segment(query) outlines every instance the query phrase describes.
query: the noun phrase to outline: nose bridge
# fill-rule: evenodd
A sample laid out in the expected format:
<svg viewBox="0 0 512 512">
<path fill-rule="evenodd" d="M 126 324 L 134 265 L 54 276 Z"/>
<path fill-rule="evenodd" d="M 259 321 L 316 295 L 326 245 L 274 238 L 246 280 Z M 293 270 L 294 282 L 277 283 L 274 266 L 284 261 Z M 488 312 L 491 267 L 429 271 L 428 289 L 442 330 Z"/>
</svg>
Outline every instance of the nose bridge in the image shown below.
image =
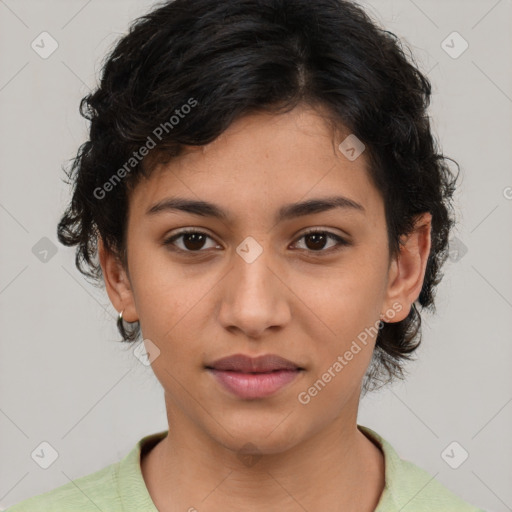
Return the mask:
<svg viewBox="0 0 512 512">
<path fill-rule="evenodd" d="M 269 305 L 276 296 L 277 291 L 274 288 L 275 282 L 275 277 L 269 268 L 272 264 L 272 259 L 268 245 L 264 248 L 260 243 L 250 237 L 239 245 L 232 269 L 233 274 L 230 288 L 233 290 L 238 302 L 250 301 L 253 306 L 260 306 L 259 302 Z"/>
<path fill-rule="evenodd" d="M 271 269 L 274 265 L 269 246 L 264 247 L 254 239 L 248 238 L 237 247 L 233 265 L 226 281 L 221 300 L 220 319 L 226 328 L 235 326 L 244 331 L 248 335 L 255 336 L 270 326 L 282 324 L 288 317 L 282 285 Z"/>
</svg>

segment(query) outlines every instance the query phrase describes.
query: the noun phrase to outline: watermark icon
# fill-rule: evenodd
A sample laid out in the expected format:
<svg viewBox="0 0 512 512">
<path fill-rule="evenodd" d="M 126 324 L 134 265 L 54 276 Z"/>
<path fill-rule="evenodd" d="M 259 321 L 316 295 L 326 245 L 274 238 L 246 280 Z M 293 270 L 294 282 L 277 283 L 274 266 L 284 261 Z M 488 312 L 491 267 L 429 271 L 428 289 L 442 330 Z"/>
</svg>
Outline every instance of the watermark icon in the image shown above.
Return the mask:
<svg viewBox="0 0 512 512">
<path fill-rule="evenodd" d="M 263 249 L 259 243 L 252 237 L 248 236 L 237 246 L 236 251 L 238 255 L 244 259 L 247 263 L 251 263 L 255 261 L 259 257 L 263 251 Z"/>
<path fill-rule="evenodd" d="M 262 455 L 258 448 L 252 443 L 248 442 L 238 451 L 237 456 L 239 459 L 245 466 L 250 467 L 254 466 L 257 462 L 261 459 Z"/>
<path fill-rule="evenodd" d="M 59 455 L 57 451 L 51 444 L 46 441 L 43 441 L 35 448 L 31 454 L 31 458 L 43 469 L 48 469 L 57 459 Z"/>
<path fill-rule="evenodd" d="M 364 151 L 365 147 L 364 143 L 354 134 L 350 134 L 339 144 L 338 148 L 349 161 L 353 161 L 357 159 Z"/>
<path fill-rule="evenodd" d="M 441 458 L 453 469 L 457 469 L 466 461 L 469 456 L 469 454 L 461 444 L 456 441 L 452 441 L 441 453 Z"/>
<path fill-rule="evenodd" d="M 311 398 L 318 395 L 332 379 L 336 377 L 362 349 L 359 343 L 365 346 L 367 345 L 369 337 L 374 337 L 378 334 L 379 330 L 383 328 L 384 324 L 381 319 L 372 326 L 365 328 L 362 332 L 358 334 L 357 339 L 353 340 L 349 349 L 345 351 L 343 355 L 339 355 L 334 363 L 324 372 L 320 378 L 316 380 L 314 384 L 305 391 L 300 392 L 297 396 L 298 401 L 304 405 L 310 404 Z M 394 318 L 396 313 L 400 312 L 403 308 L 402 304 L 397 302 L 393 304 L 392 309 L 387 310 L 384 318 L 390 320 Z"/>
<path fill-rule="evenodd" d="M 448 258 L 453 262 L 457 262 L 461 260 L 468 251 L 468 247 L 457 237 L 454 237 L 449 240 L 448 245 Z"/>
<path fill-rule="evenodd" d="M 31 48 L 43 59 L 47 59 L 56 51 L 59 46 L 58 42 L 47 32 L 43 31 L 33 40 L 31 44 Z"/>
<path fill-rule="evenodd" d="M 507 186 L 503 191 L 503 196 L 508 200 L 512 200 L 512 186 Z"/>
<path fill-rule="evenodd" d="M 51 260 L 57 252 L 57 248 L 53 242 L 47 237 L 42 237 L 32 248 L 32 252 L 42 263 L 46 263 Z"/>
<path fill-rule="evenodd" d="M 160 356 L 160 350 L 157 345 L 148 339 L 144 339 L 143 341 L 139 342 L 136 346 L 133 351 L 134 356 L 145 366 L 150 366 L 155 359 Z"/>
<path fill-rule="evenodd" d="M 133 152 L 131 157 L 100 187 L 96 187 L 93 192 L 95 198 L 101 200 L 106 197 L 106 193 L 112 191 L 119 182 L 128 174 L 148 155 L 150 151 L 156 147 L 157 143 L 155 139 L 159 141 L 163 139 L 164 135 L 169 133 L 180 123 L 181 119 L 185 118 L 187 114 L 191 112 L 192 108 L 198 105 L 198 101 L 192 97 L 178 109 L 173 110 L 176 115 L 172 115 L 168 121 L 159 124 L 152 132 L 152 134 L 147 137 L 145 142 L 138 150 Z"/>
<path fill-rule="evenodd" d="M 452 31 L 441 43 L 441 48 L 453 59 L 457 59 L 466 51 L 469 46 L 468 42 L 463 38 L 461 34 L 456 31 Z"/>
</svg>

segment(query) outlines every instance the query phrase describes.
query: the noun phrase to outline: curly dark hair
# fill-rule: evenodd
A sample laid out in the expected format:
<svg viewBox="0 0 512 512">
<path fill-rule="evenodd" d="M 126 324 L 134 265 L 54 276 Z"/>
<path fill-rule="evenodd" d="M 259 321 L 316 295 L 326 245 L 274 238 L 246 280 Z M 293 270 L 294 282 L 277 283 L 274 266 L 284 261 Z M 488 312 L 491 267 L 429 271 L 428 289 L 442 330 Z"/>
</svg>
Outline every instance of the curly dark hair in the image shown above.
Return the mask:
<svg viewBox="0 0 512 512">
<path fill-rule="evenodd" d="M 376 389 L 396 377 L 403 378 L 403 364 L 421 343 L 421 318 L 415 303 L 435 311 L 434 290 L 443 275 L 439 272 L 447 257 L 449 232 L 455 223 L 451 201 L 458 175 L 454 178 L 446 161 L 456 162 L 440 153 L 427 116 L 432 87 L 427 77 L 420 72 L 411 53 L 394 34 L 379 27 L 359 5 L 347 0 L 178 0 L 163 3 L 135 21 L 104 60 L 99 86 L 81 100 L 80 114 L 90 121 L 89 141 L 82 144 L 66 173 L 73 188 L 73 197 L 58 225 L 58 238 L 65 246 L 76 246 L 76 267 L 95 284 L 103 285 L 102 271 L 97 259 L 97 238 L 126 265 L 126 235 L 128 194 L 143 176 L 148 176 L 157 157 L 168 160 L 179 155 L 185 146 L 201 146 L 212 142 L 236 120 L 253 112 L 285 113 L 301 104 L 322 108 L 332 122 L 349 130 L 365 144 L 370 177 L 384 198 L 390 256 L 399 254 L 402 236 L 412 232 L 416 215 L 429 211 L 432 216 L 431 247 L 421 292 L 404 321 L 381 324 L 372 360 L 362 390 Z M 124 341 L 140 339 L 139 322 L 126 329 L 118 324 Z M 147 148 L 157 148 L 147 157 Z"/>
</svg>

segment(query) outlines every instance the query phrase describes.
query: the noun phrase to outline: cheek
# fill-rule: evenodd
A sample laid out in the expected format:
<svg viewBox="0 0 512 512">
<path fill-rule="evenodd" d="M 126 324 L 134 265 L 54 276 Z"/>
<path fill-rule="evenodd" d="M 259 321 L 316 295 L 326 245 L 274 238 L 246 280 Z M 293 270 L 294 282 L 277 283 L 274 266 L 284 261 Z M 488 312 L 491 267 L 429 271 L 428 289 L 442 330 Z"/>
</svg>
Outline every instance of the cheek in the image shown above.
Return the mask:
<svg viewBox="0 0 512 512">
<path fill-rule="evenodd" d="M 378 333 L 381 309 L 385 293 L 385 262 L 377 262 L 372 259 L 354 255 L 335 271 L 330 270 L 330 275 L 316 281 L 316 287 L 311 287 L 312 279 L 301 279 L 301 290 L 297 293 L 306 298 L 302 316 L 296 312 L 296 320 L 301 324 L 299 329 L 307 333 L 307 337 L 314 341 L 315 365 L 308 385 L 313 386 L 312 393 L 322 394 L 321 402 L 332 400 L 338 404 L 345 394 L 355 392 L 370 362 Z"/>
<path fill-rule="evenodd" d="M 207 311 L 208 303 L 208 291 L 214 288 L 219 278 L 215 273 L 191 269 L 171 262 L 169 258 L 161 255 L 151 258 L 145 256 L 143 250 L 132 257 L 130 266 L 135 269 L 133 286 L 135 302 L 143 336 L 157 345 L 161 355 L 153 364 L 157 378 L 162 365 L 172 373 L 181 372 L 200 364 L 197 353 L 202 350 L 200 333 L 211 332 L 208 343 L 214 343 L 212 329 L 206 324 L 211 321 L 211 311 Z M 186 367 L 179 368 L 180 362 L 192 360 Z"/>
<path fill-rule="evenodd" d="M 329 274 L 323 275 L 318 280 L 309 276 L 299 278 L 297 295 L 303 297 L 309 311 L 308 318 L 314 317 L 318 319 L 318 328 L 322 328 L 331 338 L 346 339 L 350 338 L 366 327 L 374 324 L 379 318 L 383 301 L 385 296 L 385 270 L 383 265 L 378 265 L 370 260 L 366 261 L 355 255 L 350 260 L 346 260 L 338 269 L 330 269 Z"/>
<path fill-rule="evenodd" d="M 358 390 L 371 359 L 379 329 L 380 304 L 376 297 L 372 279 L 363 279 L 356 284 L 350 279 L 333 285 L 328 296 L 320 294 L 312 297 L 312 309 L 317 308 L 321 313 L 322 322 L 311 317 L 305 323 L 311 322 L 308 327 L 304 325 L 300 328 L 308 330 L 308 337 L 315 341 L 312 348 L 314 352 L 312 371 L 301 390 L 301 394 L 297 398 L 301 404 L 309 404 L 311 414 L 325 415 L 325 409 L 329 408 L 333 417 L 345 406 L 347 401 L 359 396 Z"/>
<path fill-rule="evenodd" d="M 180 277 L 178 273 L 169 272 L 169 268 L 163 268 L 149 259 L 138 261 L 134 257 L 129 265 L 134 269 L 132 283 L 133 296 L 142 332 L 145 338 L 149 338 L 162 350 L 165 344 L 165 338 L 172 333 L 173 328 L 186 313 L 188 302 L 186 292 L 181 285 Z"/>
</svg>

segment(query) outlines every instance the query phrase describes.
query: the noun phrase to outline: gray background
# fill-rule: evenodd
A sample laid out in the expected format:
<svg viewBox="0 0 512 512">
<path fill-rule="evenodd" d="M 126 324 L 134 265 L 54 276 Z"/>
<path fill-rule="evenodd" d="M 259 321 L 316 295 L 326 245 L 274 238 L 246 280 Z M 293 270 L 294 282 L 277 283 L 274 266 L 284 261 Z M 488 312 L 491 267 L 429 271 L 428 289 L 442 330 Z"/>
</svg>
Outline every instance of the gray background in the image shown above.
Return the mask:
<svg viewBox="0 0 512 512">
<path fill-rule="evenodd" d="M 0 0 L 0 224 L 1 234 L 0 277 L 0 317 L 2 332 L 0 367 L 0 430 L 1 434 L 0 509 L 97 470 L 123 457 L 142 436 L 167 428 L 162 391 L 151 371 L 116 341 L 115 312 L 105 292 L 90 286 L 74 267 L 74 251 L 58 244 L 55 227 L 70 195 L 60 166 L 73 157 L 86 136 L 87 123 L 78 114 L 79 101 L 95 84 L 103 56 L 131 21 L 154 3 L 150 1 Z M 512 443 L 510 436 L 512 421 L 512 313 L 512 175 L 511 171 L 512 97 L 512 0 L 446 1 L 420 0 L 385 0 L 364 3 L 372 15 L 385 27 L 401 36 L 411 47 L 422 70 L 428 73 L 434 87 L 431 116 L 444 153 L 461 163 L 463 176 L 456 200 L 460 220 L 437 298 L 438 314 L 424 317 L 424 340 L 407 381 L 365 398 L 361 405 L 359 423 L 374 429 L 390 442 L 403 457 L 424 468 L 467 501 L 496 512 L 512 510 Z M 30 456 L 43 440 L 49 442 L 60 455 L 45 471 Z M 440 43 L 455 30 L 469 43 L 469 48 L 456 59 L 447 54 Z M 45 60 L 30 47 L 43 30 L 49 32 L 60 46 Z M 440 454 L 455 440 L 470 456 L 457 470 L 448 465 Z M 449 452 L 453 461 L 461 457 L 461 447 Z M 454 51 L 460 49 L 461 40 L 448 41 Z M 43 251 L 55 245 L 56 253 Z"/>
</svg>

